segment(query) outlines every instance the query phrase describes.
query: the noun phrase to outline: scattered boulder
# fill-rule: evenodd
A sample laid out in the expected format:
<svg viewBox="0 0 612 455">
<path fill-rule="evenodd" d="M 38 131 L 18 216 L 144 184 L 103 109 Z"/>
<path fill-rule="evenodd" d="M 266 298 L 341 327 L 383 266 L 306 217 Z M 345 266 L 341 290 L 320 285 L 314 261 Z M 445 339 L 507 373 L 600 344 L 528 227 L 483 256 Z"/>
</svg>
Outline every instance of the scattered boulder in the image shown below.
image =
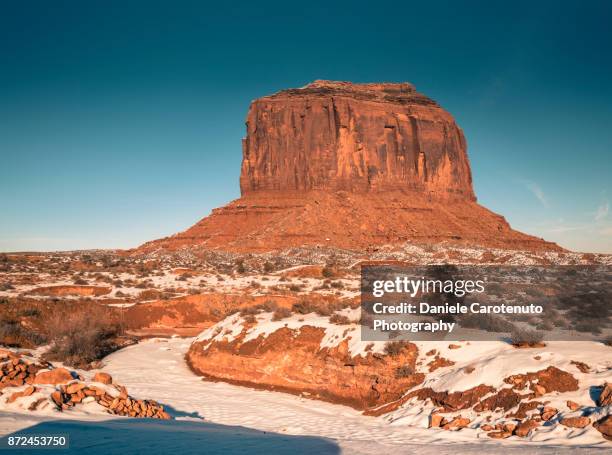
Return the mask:
<svg viewBox="0 0 612 455">
<path fill-rule="evenodd" d="M 502 429 L 507 432 L 513 433 L 517 427 L 517 424 L 514 422 L 510 422 L 503 424 Z"/>
<path fill-rule="evenodd" d="M 571 400 L 568 400 L 566 404 L 568 408 L 572 411 L 575 411 L 580 408 L 580 405 L 577 403 Z"/>
<path fill-rule="evenodd" d="M 98 382 L 104 384 L 112 384 L 112 377 L 110 374 L 103 372 L 98 372 L 94 375 L 93 380 L 94 382 Z"/>
<path fill-rule="evenodd" d="M 612 386 L 608 383 L 606 382 L 603 387 L 602 391 L 597 401 L 598 406 L 605 406 L 612 405 Z"/>
<path fill-rule="evenodd" d="M 14 393 L 7 399 L 7 403 L 11 403 L 18 399 L 18 398 L 25 397 L 32 395 L 37 389 L 33 386 L 29 386 L 25 389 Z"/>
<path fill-rule="evenodd" d="M 39 372 L 35 377 L 33 383 L 36 384 L 53 384 L 51 385 L 66 384 L 74 379 L 71 373 L 67 369 L 59 367 L 61 368 L 55 368 L 51 370 Z"/>
<path fill-rule="evenodd" d="M 591 423 L 590 418 L 585 416 L 580 416 L 578 417 L 565 417 L 559 422 L 564 426 L 572 428 L 584 428 Z"/>
<path fill-rule="evenodd" d="M 439 356 L 440 355 L 436 355 L 436 357 L 432 361 L 427 364 L 429 367 L 429 372 L 432 372 L 440 368 L 451 366 L 455 364 L 455 362 Z"/>
<path fill-rule="evenodd" d="M 598 430 L 602 434 L 605 439 L 612 441 L 612 415 L 609 415 L 598 421 L 593 424 L 593 427 Z"/>
<path fill-rule="evenodd" d="M 461 417 L 460 415 L 449 422 L 445 424 L 442 428 L 445 430 L 459 430 L 468 426 L 470 422 L 470 419 Z"/>
<path fill-rule="evenodd" d="M 555 408 L 546 406 L 542 409 L 541 416 L 542 420 L 547 421 L 551 420 L 558 412 L 559 411 Z"/>
<path fill-rule="evenodd" d="M 532 389 L 537 397 L 541 397 L 542 396 L 546 393 L 546 389 L 542 386 L 538 384 L 534 384 L 532 387 Z"/>
<path fill-rule="evenodd" d="M 0 368 L 0 389 L 7 387 L 17 387 L 33 383 L 34 377 L 39 370 L 45 366 L 41 365 L 33 364 L 22 359 L 20 355 L 8 351 L 5 355 L 4 353 L 0 359 L 5 361 Z"/>
<path fill-rule="evenodd" d="M 76 394 L 81 390 L 85 388 L 85 384 L 76 382 L 78 383 L 69 384 L 66 388 L 66 393 L 71 394 Z"/>
<path fill-rule="evenodd" d="M 55 391 L 51 393 L 51 398 L 56 405 L 61 409 L 62 408 L 63 402 L 62 395 L 60 391 Z"/>
<path fill-rule="evenodd" d="M 437 428 L 441 426 L 444 420 L 443 416 L 439 414 L 431 414 L 429 420 L 429 428 Z"/>
<path fill-rule="evenodd" d="M 536 420 L 532 419 L 528 419 L 518 424 L 515 430 L 515 435 L 521 437 L 527 437 L 532 430 L 540 426 L 540 422 Z"/>
</svg>

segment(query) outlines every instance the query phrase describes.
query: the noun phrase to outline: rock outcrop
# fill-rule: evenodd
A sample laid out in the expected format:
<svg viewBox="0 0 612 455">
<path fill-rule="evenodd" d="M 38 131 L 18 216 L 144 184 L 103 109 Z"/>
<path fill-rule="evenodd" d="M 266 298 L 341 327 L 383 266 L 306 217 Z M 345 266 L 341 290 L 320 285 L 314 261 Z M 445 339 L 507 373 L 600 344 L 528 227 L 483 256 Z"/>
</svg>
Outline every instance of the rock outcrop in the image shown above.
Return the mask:
<svg viewBox="0 0 612 455">
<path fill-rule="evenodd" d="M 19 353 L 0 349 L 0 404 L 9 405 L 16 403 L 18 409 L 26 409 L 30 411 L 43 411 L 51 405 L 59 411 L 68 410 L 78 405 L 97 403 L 110 414 L 143 418 L 170 419 L 170 415 L 165 411 L 163 406 L 154 401 L 132 398 L 125 387 L 115 383 L 108 373 L 96 372 L 91 381 L 86 381 L 76 372 L 72 372 L 62 367 L 55 368 L 48 362 L 39 363 Z M 5 395 L 4 388 L 11 391 Z"/>
<path fill-rule="evenodd" d="M 379 245 L 412 242 L 426 244 L 448 242 L 466 245 L 519 250 L 561 250 L 557 245 L 512 230 L 506 220 L 476 203 L 465 138 L 452 116 L 434 101 L 419 93 L 408 83 L 353 84 L 348 82 L 316 81 L 302 88 L 285 90 L 256 100 L 251 104 L 247 118 L 247 134 L 243 142 L 243 159 L 240 179 L 241 197 L 203 219 L 191 228 L 174 236 L 144 244 L 137 252 L 199 247 L 240 252 L 255 252 L 319 245 L 357 250 L 364 250 Z"/>
<path fill-rule="evenodd" d="M 346 405 L 359 409 L 365 409 L 399 399 L 405 392 L 423 381 L 424 374 L 414 372 L 418 350 L 414 344 L 405 343 L 391 355 L 368 352 L 363 355 L 351 356 L 347 339 L 332 347 L 321 347 L 325 332 L 324 328 L 304 325 L 299 329 L 281 328 L 266 336 L 262 335 L 252 339 L 247 339 L 246 329 L 232 341 L 211 339 L 194 342 L 186 356 L 192 370 L 210 380 L 218 380 L 239 385 L 286 392 Z"/>
<path fill-rule="evenodd" d="M 288 192 L 318 190 L 360 192 L 398 190 L 413 190 L 444 196 L 451 194 L 463 199 L 475 200 L 464 136 L 452 117 L 432 100 L 417 92 L 412 84 L 353 84 L 346 82 L 316 81 L 301 89 L 285 90 L 252 102 L 247 119 L 247 136 L 243 143 L 243 158 L 240 182 L 242 195 L 247 195 L 256 191 L 271 190 Z"/>
</svg>

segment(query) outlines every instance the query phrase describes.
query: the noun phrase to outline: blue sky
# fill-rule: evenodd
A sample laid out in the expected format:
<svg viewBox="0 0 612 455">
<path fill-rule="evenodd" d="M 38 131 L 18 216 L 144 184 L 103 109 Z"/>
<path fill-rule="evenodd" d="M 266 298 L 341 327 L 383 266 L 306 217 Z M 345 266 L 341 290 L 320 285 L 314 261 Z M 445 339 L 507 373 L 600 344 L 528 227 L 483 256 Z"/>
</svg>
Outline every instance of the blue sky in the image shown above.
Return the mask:
<svg viewBox="0 0 612 455">
<path fill-rule="evenodd" d="M 409 81 L 452 113 L 466 134 L 477 196 L 482 204 L 506 217 L 515 228 L 581 251 L 612 252 L 612 215 L 609 208 L 612 195 L 612 63 L 611 1 L 477 2 L 473 1 L 395 2 L 236 2 L 207 6 L 206 2 L 131 2 L 16 2 L 4 5 L 0 25 L 0 251 L 129 247 L 183 230 L 217 207 L 239 196 L 238 182 L 245 117 L 250 100 L 285 88 L 302 86 L 315 79 L 369 81 Z"/>
</svg>

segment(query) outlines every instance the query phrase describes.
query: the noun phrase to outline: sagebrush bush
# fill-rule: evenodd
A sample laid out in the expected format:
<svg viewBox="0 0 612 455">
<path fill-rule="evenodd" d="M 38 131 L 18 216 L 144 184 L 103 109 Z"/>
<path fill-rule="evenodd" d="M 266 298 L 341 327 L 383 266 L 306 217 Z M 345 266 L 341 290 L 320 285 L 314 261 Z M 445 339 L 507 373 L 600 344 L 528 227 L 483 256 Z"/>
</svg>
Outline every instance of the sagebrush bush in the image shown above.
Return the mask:
<svg viewBox="0 0 612 455">
<path fill-rule="evenodd" d="M 46 328 L 51 346 L 47 354 L 48 360 L 58 360 L 74 367 L 86 368 L 93 362 L 101 359 L 118 348 L 116 341 L 117 337 L 123 334 L 123 329 L 109 308 L 96 304 L 77 306 L 67 313 L 61 312 L 56 312 L 49 318 Z"/>
<path fill-rule="evenodd" d="M 18 320 L 7 318 L 2 318 L 0 321 L 0 345 L 23 348 L 33 348 L 45 343 L 46 339 L 39 333 L 25 328 Z"/>
<path fill-rule="evenodd" d="M 408 377 L 414 374 L 414 369 L 409 365 L 403 365 L 405 366 L 398 367 L 395 371 L 395 377 L 398 378 L 403 378 Z"/>
<path fill-rule="evenodd" d="M 392 356 L 396 356 L 400 354 L 408 344 L 408 342 L 404 341 L 394 341 L 390 342 L 386 342 L 384 350 L 385 354 Z"/>
<path fill-rule="evenodd" d="M 544 337 L 543 333 L 538 331 L 516 327 L 515 327 L 511 334 L 511 338 L 512 344 L 517 345 L 525 344 L 529 345 L 533 345 L 541 343 Z"/>
<path fill-rule="evenodd" d="M 279 308 L 275 310 L 272 319 L 274 321 L 276 321 L 284 319 L 290 317 L 292 314 L 291 310 L 287 308 L 279 307 Z"/>
</svg>

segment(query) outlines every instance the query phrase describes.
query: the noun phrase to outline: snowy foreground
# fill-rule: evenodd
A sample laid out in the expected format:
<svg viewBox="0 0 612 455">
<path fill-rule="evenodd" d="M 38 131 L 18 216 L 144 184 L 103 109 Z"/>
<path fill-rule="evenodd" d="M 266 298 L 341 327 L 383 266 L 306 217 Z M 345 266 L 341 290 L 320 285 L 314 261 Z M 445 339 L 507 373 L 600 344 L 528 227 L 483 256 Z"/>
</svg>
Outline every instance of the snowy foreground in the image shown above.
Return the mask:
<svg viewBox="0 0 612 455">
<path fill-rule="evenodd" d="M 275 392 L 259 391 L 222 383 L 205 382 L 190 371 L 183 359 L 193 339 L 149 339 L 115 353 L 107 358 L 104 370 L 129 389 L 134 396 L 151 397 L 162 403 L 175 420 L 166 421 L 123 418 L 101 413 L 98 409 L 85 407 L 61 414 L 51 410 L 43 414 L 0 411 L 0 435 L 20 434 L 70 434 L 70 450 L 61 453 L 179 453 L 183 454 L 200 453 L 354 453 L 358 454 L 375 453 L 459 454 L 498 453 L 553 454 L 579 450 L 580 453 L 603 453 L 611 447 L 606 443 L 586 448 L 572 444 L 571 438 L 551 436 L 544 442 L 530 442 L 510 440 L 496 441 L 486 438 L 478 439 L 468 431 L 453 432 L 409 426 L 399 420 L 392 422 L 384 418 L 367 417 L 350 408 Z"/>
</svg>

